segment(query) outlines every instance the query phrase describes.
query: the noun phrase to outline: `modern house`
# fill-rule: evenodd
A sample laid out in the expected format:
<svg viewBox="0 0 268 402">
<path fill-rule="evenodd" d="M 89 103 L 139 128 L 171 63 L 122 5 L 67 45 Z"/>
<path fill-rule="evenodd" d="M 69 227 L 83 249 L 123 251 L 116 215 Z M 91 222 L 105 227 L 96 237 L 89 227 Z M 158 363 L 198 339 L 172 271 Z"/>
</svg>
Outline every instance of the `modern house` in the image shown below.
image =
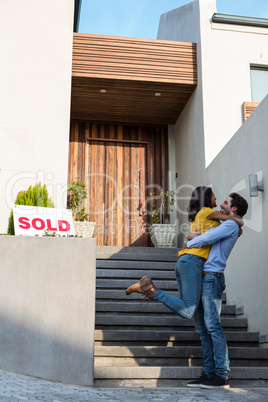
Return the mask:
<svg viewBox="0 0 268 402">
<path fill-rule="evenodd" d="M 87 209 L 91 220 L 96 222 L 95 237 L 99 246 L 136 247 L 151 247 L 147 228 L 146 197 L 163 189 L 176 191 L 176 206 L 169 219 L 177 225 L 177 236 L 174 246 L 181 247 L 183 237 L 189 230 L 186 211 L 191 190 L 200 184 L 212 186 L 219 205 L 231 191 L 237 191 L 249 201 L 249 211 L 245 218 L 244 231 L 229 259 L 226 275 L 228 301 L 244 308 L 250 330 L 259 331 L 264 341 L 268 340 L 267 284 L 268 280 L 267 264 L 268 204 L 266 192 L 268 133 L 268 19 L 217 14 L 216 0 L 197 0 L 161 15 L 157 39 L 141 39 L 77 33 L 80 1 L 70 0 L 16 0 L 11 3 L 5 0 L 0 3 L 0 31 L 1 53 L 0 74 L 0 180 L 1 200 L 0 232 L 5 234 L 9 214 L 18 192 L 39 181 L 46 184 L 57 208 L 66 208 L 67 185 L 77 177 L 86 182 L 88 189 Z M 250 199 L 248 174 L 257 174 L 258 180 L 264 182 L 264 191 Z"/>
</svg>

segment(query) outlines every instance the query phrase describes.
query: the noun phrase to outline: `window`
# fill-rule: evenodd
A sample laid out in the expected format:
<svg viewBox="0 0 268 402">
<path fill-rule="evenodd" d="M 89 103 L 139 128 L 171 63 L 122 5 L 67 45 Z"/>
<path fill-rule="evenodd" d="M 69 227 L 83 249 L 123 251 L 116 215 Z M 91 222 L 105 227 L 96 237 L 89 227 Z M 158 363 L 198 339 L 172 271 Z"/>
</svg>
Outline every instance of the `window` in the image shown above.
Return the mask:
<svg viewBox="0 0 268 402">
<path fill-rule="evenodd" d="M 251 79 L 251 86 L 252 98 L 252 102 L 261 102 L 268 93 L 268 67 L 260 66 L 252 66 L 250 67 Z"/>
</svg>

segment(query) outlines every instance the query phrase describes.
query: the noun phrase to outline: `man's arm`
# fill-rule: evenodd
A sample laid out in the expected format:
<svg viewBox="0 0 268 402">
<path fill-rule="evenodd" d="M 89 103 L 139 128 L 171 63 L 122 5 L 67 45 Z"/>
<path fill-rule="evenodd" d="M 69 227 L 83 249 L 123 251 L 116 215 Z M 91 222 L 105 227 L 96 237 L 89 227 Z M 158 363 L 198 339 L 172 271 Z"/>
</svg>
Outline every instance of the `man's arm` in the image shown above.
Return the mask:
<svg viewBox="0 0 268 402">
<path fill-rule="evenodd" d="M 208 244 L 212 244 L 222 239 L 233 235 L 238 233 L 238 225 L 233 221 L 229 220 L 224 222 L 219 226 L 215 228 L 209 230 L 202 234 L 202 235 L 194 237 L 191 241 L 188 241 L 187 246 L 187 248 L 192 248 L 194 247 L 198 248 L 203 247 L 203 246 Z"/>
</svg>

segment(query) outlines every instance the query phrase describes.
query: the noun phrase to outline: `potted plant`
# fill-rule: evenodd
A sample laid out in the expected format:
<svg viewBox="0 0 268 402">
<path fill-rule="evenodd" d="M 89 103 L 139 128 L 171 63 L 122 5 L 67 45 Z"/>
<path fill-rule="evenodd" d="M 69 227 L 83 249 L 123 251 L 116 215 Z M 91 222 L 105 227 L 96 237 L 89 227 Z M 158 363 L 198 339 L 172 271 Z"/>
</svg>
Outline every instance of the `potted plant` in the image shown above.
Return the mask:
<svg viewBox="0 0 268 402">
<path fill-rule="evenodd" d="M 72 210 L 72 213 L 74 221 L 74 226 L 76 235 L 81 236 L 85 238 L 92 238 L 95 226 L 95 222 L 89 222 L 88 219 L 89 215 L 86 211 L 85 202 L 87 198 L 87 190 L 85 182 L 79 181 L 79 178 L 77 178 L 69 185 L 68 189 L 67 202 L 67 207 Z"/>
<path fill-rule="evenodd" d="M 170 212 L 174 211 L 171 207 L 175 204 L 175 194 L 173 190 L 164 192 L 163 189 L 158 196 L 154 193 L 152 193 L 147 197 L 147 201 L 149 206 L 153 199 L 153 205 L 151 205 L 151 216 L 154 222 L 150 228 L 150 234 L 151 240 L 155 247 L 172 247 L 174 238 L 176 233 L 176 224 L 169 224 L 169 220 Z"/>
</svg>

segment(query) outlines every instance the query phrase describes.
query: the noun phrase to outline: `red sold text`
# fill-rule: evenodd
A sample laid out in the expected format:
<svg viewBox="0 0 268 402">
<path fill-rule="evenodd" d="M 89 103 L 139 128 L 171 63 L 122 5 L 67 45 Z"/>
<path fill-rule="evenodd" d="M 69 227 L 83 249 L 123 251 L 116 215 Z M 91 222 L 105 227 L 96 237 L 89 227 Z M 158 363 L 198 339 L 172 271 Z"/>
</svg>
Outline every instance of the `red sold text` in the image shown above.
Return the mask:
<svg viewBox="0 0 268 402">
<path fill-rule="evenodd" d="M 70 225 L 67 221 L 63 220 L 58 220 L 57 222 L 57 227 L 55 227 L 56 225 L 52 225 L 50 219 L 47 219 L 35 218 L 31 220 L 29 218 L 25 217 L 21 217 L 18 219 L 19 223 L 19 227 L 26 230 L 31 228 L 31 225 L 34 229 L 39 230 L 44 230 L 55 231 L 66 232 L 70 230 Z"/>
</svg>

